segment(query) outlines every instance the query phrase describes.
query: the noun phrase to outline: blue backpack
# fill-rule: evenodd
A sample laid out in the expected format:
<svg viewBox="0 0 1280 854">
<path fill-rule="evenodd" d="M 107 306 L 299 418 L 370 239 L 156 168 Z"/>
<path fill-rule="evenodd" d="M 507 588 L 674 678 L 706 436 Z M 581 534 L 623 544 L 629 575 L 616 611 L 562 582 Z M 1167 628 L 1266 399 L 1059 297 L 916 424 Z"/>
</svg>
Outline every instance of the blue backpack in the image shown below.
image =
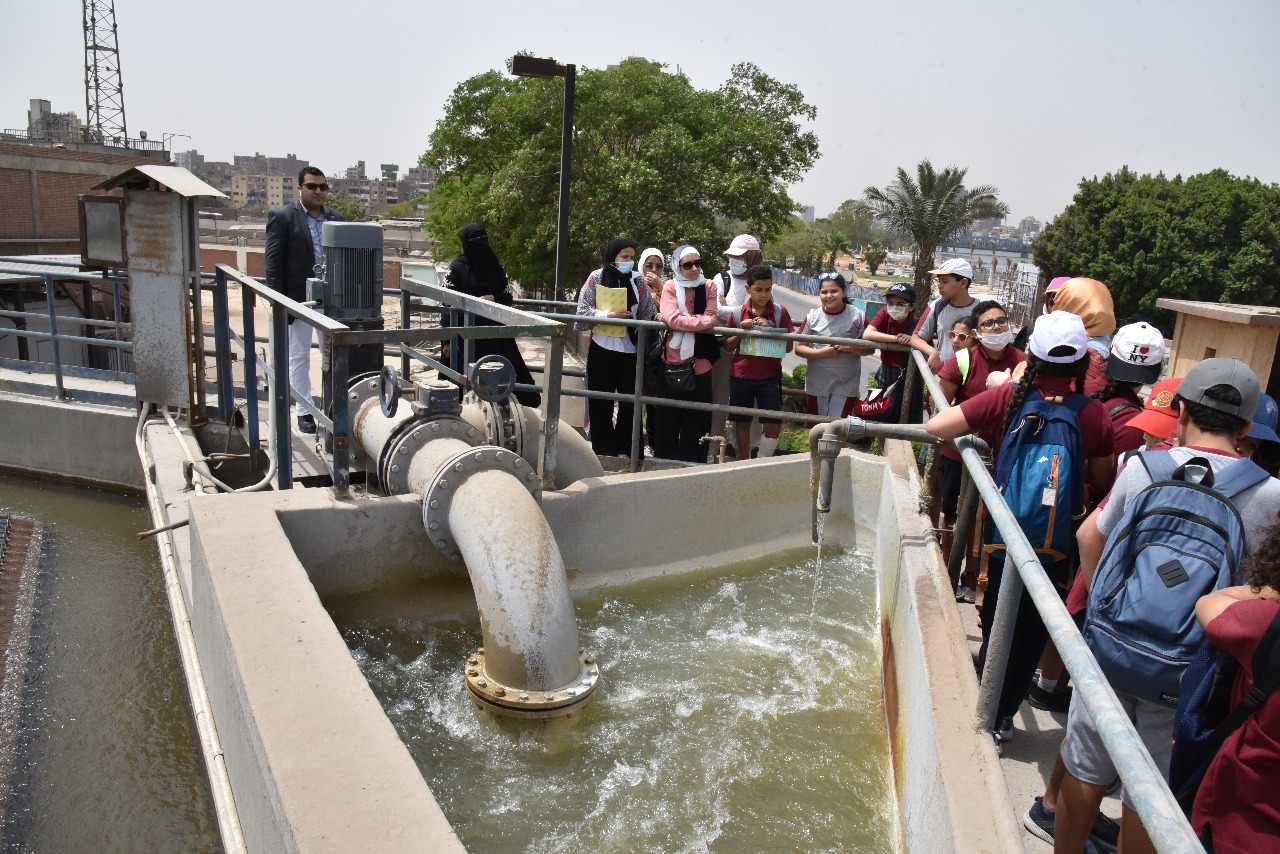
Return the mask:
<svg viewBox="0 0 1280 854">
<path fill-rule="evenodd" d="M 1168 778 L 1171 790 L 1186 814 L 1190 817 L 1197 792 L 1210 764 L 1224 742 L 1265 700 L 1280 682 L 1280 611 L 1278 611 L 1261 637 L 1252 657 L 1253 685 L 1234 708 L 1231 704 L 1231 696 L 1240 665 L 1232 656 L 1206 640 L 1184 675 L 1175 719 L 1171 759 Z"/>
<path fill-rule="evenodd" d="M 1084 516 L 1086 507 L 1079 414 L 1091 400 L 1078 393 L 1069 394 L 1061 404 L 1047 402 L 1036 388 L 1032 388 L 1002 442 L 996 462 L 995 479 L 1007 503 L 1043 564 L 1066 560 L 1073 549 L 1075 527 Z M 1006 548 L 998 529 L 993 527 L 992 542 L 983 547 L 989 554 Z"/>
<path fill-rule="evenodd" d="M 1108 540 L 1090 588 L 1084 638 L 1110 683 L 1139 698 L 1176 707 L 1182 676 L 1205 637 L 1193 609 L 1199 597 L 1232 584 L 1243 558 L 1244 526 L 1231 498 L 1267 479 L 1267 473 L 1249 459 L 1241 459 L 1215 474 L 1206 458 L 1196 456 L 1180 466 L 1168 451 L 1148 451 L 1137 455 L 1153 481 L 1133 498 Z M 1188 466 L 1201 467 L 1206 473 L 1199 483 L 1187 478 Z"/>
</svg>

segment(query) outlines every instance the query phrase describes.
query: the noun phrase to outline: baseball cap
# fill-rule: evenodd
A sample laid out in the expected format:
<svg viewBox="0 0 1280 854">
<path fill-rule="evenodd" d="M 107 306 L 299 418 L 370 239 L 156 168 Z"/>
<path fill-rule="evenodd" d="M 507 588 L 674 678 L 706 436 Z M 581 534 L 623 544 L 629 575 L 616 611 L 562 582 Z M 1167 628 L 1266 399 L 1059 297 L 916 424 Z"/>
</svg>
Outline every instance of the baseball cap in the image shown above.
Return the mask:
<svg viewBox="0 0 1280 854">
<path fill-rule="evenodd" d="M 1177 427 L 1177 411 L 1171 406 L 1183 378 L 1171 378 L 1160 382 L 1154 386 L 1143 411 L 1131 419 L 1126 426 L 1132 427 L 1150 435 L 1163 438 Z"/>
<path fill-rule="evenodd" d="M 1253 419 L 1259 402 L 1260 386 L 1258 379 L 1248 365 L 1238 359 L 1230 357 L 1217 357 L 1203 360 L 1193 367 L 1184 377 L 1178 391 L 1179 396 L 1186 400 L 1248 421 Z M 1227 385 L 1237 389 L 1241 397 L 1241 404 L 1224 403 L 1208 395 L 1207 390 L 1216 385 Z"/>
<path fill-rule="evenodd" d="M 969 262 L 960 258 L 954 258 L 947 261 L 938 268 L 927 271 L 932 275 L 940 275 L 947 274 L 965 278 L 972 280 L 973 275 L 973 271 Z"/>
<path fill-rule="evenodd" d="M 1280 443 L 1280 436 L 1276 431 L 1277 423 L 1280 419 L 1280 407 L 1274 399 L 1265 393 L 1260 393 L 1257 408 L 1253 418 L 1253 425 L 1247 436 L 1258 440 Z"/>
<path fill-rule="evenodd" d="M 740 234 L 734 238 L 729 247 L 724 254 L 728 256 L 741 256 L 750 251 L 760 251 L 760 246 L 758 240 L 754 237 L 748 234 Z"/>
<path fill-rule="evenodd" d="M 1064 311 L 1055 311 L 1038 319 L 1035 324 L 1028 343 L 1031 353 L 1044 361 L 1061 364 L 1073 363 L 1084 356 L 1087 348 L 1087 338 L 1084 323 L 1077 315 Z"/>
<path fill-rule="evenodd" d="M 1116 332 L 1112 341 L 1108 361 L 1108 372 L 1114 381 L 1128 382 L 1154 383 L 1159 377 L 1165 352 L 1164 335 L 1156 328 L 1144 322 L 1138 322 L 1123 327 Z"/>
<path fill-rule="evenodd" d="M 886 292 L 886 299 L 889 297 L 899 297 L 911 303 L 915 303 L 916 295 L 914 287 L 907 283 L 899 282 L 891 285 Z"/>
</svg>

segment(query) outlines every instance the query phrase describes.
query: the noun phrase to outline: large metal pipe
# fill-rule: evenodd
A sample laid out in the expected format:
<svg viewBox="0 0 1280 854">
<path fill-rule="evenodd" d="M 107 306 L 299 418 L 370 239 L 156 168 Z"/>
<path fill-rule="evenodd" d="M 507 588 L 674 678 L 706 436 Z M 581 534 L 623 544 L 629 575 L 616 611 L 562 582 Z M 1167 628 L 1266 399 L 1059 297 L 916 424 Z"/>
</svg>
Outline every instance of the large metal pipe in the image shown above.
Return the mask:
<svg viewBox="0 0 1280 854">
<path fill-rule="evenodd" d="M 524 486 L 506 472 L 485 469 L 467 478 L 454 494 L 449 513 L 450 531 L 466 564 L 480 611 L 485 653 L 485 669 L 490 679 L 504 685 L 539 691 L 555 691 L 577 679 L 580 668 L 576 623 L 563 562 L 552 532 L 536 501 Z"/>
<path fill-rule="evenodd" d="M 433 544 L 448 556 L 465 561 L 476 598 L 485 645 L 467 661 L 466 682 L 470 695 L 482 706 L 499 715 L 528 718 L 568 716 L 587 702 L 598 684 L 598 668 L 579 646 L 574 612 L 563 562 L 553 535 L 534 496 L 542 489 L 535 464 L 508 448 L 479 444 L 489 429 L 503 432 L 490 411 L 487 421 L 479 403 L 457 408 L 456 389 L 447 383 L 425 387 L 426 406 L 399 407 L 388 417 L 367 386 L 353 386 L 353 435 L 388 492 L 412 492 L 422 497 L 424 526 Z M 526 419 L 518 429 L 536 435 L 541 421 L 529 418 L 532 409 L 506 414 Z M 591 474 L 589 465 L 564 466 L 565 475 Z M 515 442 L 531 446 L 536 459 L 537 442 Z"/>
</svg>

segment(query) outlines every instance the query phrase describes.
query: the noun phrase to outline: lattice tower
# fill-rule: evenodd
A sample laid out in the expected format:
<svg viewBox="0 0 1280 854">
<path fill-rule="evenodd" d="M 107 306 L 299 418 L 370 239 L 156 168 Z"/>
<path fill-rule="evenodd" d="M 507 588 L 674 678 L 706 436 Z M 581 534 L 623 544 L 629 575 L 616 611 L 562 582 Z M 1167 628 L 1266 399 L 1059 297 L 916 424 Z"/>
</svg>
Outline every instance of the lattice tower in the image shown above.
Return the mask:
<svg viewBox="0 0 1280 854">
<path fill-rule="evenodd" d="M 82 0 L 85 54 L 86 131 L 97 143 L 126 145 L 127 134 L 115 16 L 113 0 Z"/>
</svg>

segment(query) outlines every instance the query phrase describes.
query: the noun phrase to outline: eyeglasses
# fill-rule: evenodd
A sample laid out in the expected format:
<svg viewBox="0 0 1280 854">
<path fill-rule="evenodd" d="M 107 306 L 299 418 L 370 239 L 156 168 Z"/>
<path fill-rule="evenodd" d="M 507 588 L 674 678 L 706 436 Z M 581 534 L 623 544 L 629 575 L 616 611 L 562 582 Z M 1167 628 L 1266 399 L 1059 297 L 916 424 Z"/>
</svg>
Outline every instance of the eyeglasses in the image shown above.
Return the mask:
<svg viewBox="0 0 1280 854">
<path fill-rule="evenodd" d="M 327 183 L 319 183 L 307 182 L 302 185 L 310 191 L 322 191 L 327 192 L 331 186 Z"/>
<path fill-rule="evenodd" d="M 1003 317 L 993 318 L 981 322 L 977 325 L 982 329 L 1003 328 L 1007 328 L 1009 324 L 1008 316 Z"/>
<path fill-rule="evenodd" d="M 839 280 L 842 278 L 839 273 L 832 272 L 830 273 L 825 273 L 821 274 L 818 278 L 820 282 L 828 279 L 833 280 Z"/>
<path fill-rule="evenodd" d="M 702 269 L 702 262 L 699 258 L 694 260 L 681 262 L 680 266 L 682 270 Z"/>
<path fill-rule="evenodd" d="M 950 340 L 959 343 L 963 343 L 971 337 L 969 333 L 959 332 L 950 332 L 948 335 Z"/>
</svg>

